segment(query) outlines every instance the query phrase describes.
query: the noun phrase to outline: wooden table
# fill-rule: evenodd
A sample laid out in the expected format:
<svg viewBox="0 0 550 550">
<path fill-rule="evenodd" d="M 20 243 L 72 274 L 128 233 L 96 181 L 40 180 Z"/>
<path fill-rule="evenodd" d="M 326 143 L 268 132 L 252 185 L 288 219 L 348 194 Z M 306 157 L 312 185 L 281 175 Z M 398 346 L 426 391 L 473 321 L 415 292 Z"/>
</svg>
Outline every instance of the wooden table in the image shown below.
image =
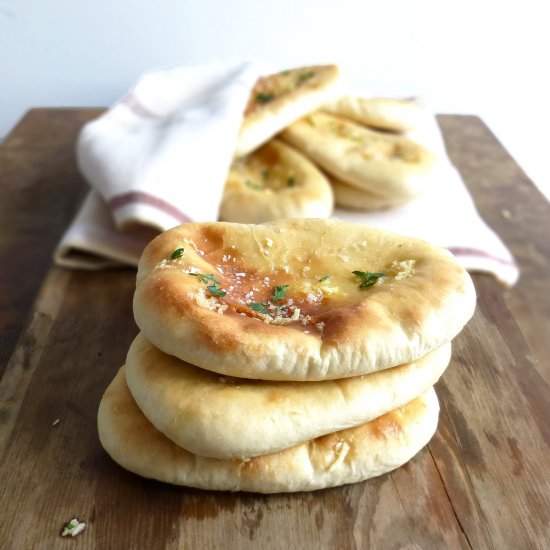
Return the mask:
<svg viewBox="0 0 550 550">
<path fill-rule="evenodd" d="M 519 262 L 523 276 L 516 287 L 506 291 L 490 275 L 474 275 L 479 297 L 476 315 L 455 341 L 453 362 L 437 386 L 442 406 L 438 431 L 426 449 L 399 470 L 364 483 L 311 493 L 267 496 L 207 492 L 169 486 L 130 475 L 113 463 L 99 445 L 95 418 L 101 395 L 125 357 L 129 343 L 137 331 L 132 318 L 131 305 L 135 271 L 124 269 L 95 273 L 68 271 L 50 266 L 53 247 L 72 218 L 86 189 L 74 161 L 74 141 L 81 125 L 98 114 L 98 110 L 37 109 L 27 114 L 0 148 L 0 372 L 5 369 L 0 385 L 0 548 L 145 548 L 233 549 L 464 548 L 550 548 L 549 388 L 550 374 L 550 240 L 544 226 L 550 219 L 550 206 L 477 117 L 445 116 L 439 118 L 453 162 L 460 170 L 484 218 L 500 234 Z M 62 524 L 75 516 L 88 523 L 85 532 L 72 540 L 59 538 Z"/>
</svg>

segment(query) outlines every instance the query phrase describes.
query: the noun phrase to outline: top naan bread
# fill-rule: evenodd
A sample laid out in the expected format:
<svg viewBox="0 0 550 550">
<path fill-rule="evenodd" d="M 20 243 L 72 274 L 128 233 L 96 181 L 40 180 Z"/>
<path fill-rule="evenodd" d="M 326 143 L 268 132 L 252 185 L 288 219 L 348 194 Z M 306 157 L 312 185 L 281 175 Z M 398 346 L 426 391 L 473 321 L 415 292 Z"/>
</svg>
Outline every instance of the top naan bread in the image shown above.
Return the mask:
<svg viewBox="0 0 550 550">
<path fill-rule="evenodd" d="M 244 156 L 257 148 L 290 124 L 340 95 L 340 75 L 338 67 L 334 65 L 322 65 L 296 68 L 269 75 L 259 79 L 252 91 L 245 112 L 235 153 L 236 157 Z"/>
<path fill-rule="evenodd" d="M 414 129 L 419 123 L 425 114 L 421 106 L 416 101 L 409 99 L 387 98 L 378 97 L 368 98 L 352 96 L 345 96 L 324 105 L 323 110 L 375 128 L 398 132 L 403 132 Z"/>
<path fill-rule="evenodd" d="M 135 319 L 146 338 L 161 350 L 202 368 L 233 376 L 271 380 L 324 380 L 358 375 L 410 362 L 451 340 L 471 317 L 475 306 L 475 291 L 469 275 L 451 253 L 423 241 L 380 230 L 334 220 L 292 219 L 256 225 L 221 223 L 192 223 L 173 228 L 154 239 L 145 249 L 139 264 L 134 304 Z"/>
</svg>

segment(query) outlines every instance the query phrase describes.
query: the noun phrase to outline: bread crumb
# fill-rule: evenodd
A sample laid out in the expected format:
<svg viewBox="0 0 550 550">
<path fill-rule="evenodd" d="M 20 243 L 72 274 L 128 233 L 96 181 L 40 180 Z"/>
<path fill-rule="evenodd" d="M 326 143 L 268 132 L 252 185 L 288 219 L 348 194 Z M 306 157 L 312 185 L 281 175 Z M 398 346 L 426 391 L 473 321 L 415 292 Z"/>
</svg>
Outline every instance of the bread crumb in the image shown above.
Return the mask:
<svg viewBox="0 0 550 550">
<path fill-rule="evenodd" d="M 80 522 L 77 518 L 73 518 L 65 525 L 60 535 L 63 537 L 69 536 L 74 537 L 78 535 L 83 532 L 86 527 L 86 523 Z"/>
<path fill-rule="evenodd" d="M 315 325 L 321 333 L 323 332 L 325 325 L 325 323 L 323 322 L 318 322 L 320 323 L 316 323 Z"/>
</svg>

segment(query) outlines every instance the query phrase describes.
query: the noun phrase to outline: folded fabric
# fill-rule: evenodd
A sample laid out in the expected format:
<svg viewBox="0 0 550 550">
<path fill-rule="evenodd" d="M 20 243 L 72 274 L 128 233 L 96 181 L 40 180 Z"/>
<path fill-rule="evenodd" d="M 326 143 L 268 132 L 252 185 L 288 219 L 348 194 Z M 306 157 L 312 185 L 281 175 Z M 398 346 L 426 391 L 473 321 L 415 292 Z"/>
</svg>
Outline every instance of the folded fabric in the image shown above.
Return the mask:
<svg viewBox="0 0 550 550">
<path fill-rule="evenodd" d="M 249 92 L 261 71 L 259 65 L 217 62 L 203 66 L 178 68 L 146 74 L 120 102 L 98 119 L 83 127 L 77 149 L 79 166 L 92 187 L 77 216 L 59 243 L 54 255 L 56 264 L 73 268 L 96 269 L 126 265 L 136 266 L 144 247 L 155 234 L 181 223 L 215 220 Z M 448 159 L 442 137 L 434 117 L 428 114 L 424 123 L 408 135 L 438 155 L 439 161 L 433 176 L 437 182 L 428 193 L 401 207 L 366 213 L 339 209 L 333 214 L 337 218 L 419 237 L 451 250 L 468 270 L 491 273 L 505 285 L 513 285 L 519 277 L 519 270 L 512 256 L 500 239 L 481 219 L 459 174 Z"/>
<path fill-rule="evenodd" d="M 80 170 L 107 204 L 117 228 L 125 228 L 137 224 L 148 225 L 160 230 L 194 220 L 215 221 L 226 175 L 235 149 L 244 110 L 250 90 L 262 72 L 260 65 L 241 62 L 212 62 L 205 65 L 172 68 L 145 74 L 121 101 L 103 115 L 83 128 L 77 144 L 77 157 Z"/>
</svg>

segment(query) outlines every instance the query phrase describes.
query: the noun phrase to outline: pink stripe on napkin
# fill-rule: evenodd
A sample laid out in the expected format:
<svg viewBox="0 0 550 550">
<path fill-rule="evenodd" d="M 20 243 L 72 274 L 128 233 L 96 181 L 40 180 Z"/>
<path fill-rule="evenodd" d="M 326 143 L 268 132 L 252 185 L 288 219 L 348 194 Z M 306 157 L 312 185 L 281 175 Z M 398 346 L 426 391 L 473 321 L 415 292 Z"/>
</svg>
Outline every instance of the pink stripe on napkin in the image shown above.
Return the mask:
<svg viewBox="0 0 550 550">
<path fill-rule="evenodd" d="M 158 197 L 139 191 L 133 191 L 117 195 L 109 199 L 108 205 L 112 211 L 132 204 L 141 203 L 154 207 L 173 217 L 181 223 L 188 223 L 193 221 L 193 219 L 171 204 Z"/>
</svg>

